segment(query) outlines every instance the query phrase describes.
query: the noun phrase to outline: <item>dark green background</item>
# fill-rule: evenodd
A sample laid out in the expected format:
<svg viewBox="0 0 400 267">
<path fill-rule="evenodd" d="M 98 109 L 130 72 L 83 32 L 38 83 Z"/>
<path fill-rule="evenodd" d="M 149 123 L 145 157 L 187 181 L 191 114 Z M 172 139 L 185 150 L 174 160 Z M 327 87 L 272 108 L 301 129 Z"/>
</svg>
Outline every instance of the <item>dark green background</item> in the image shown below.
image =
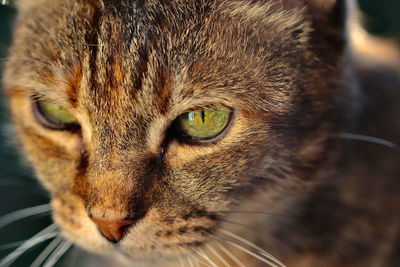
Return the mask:
<svg viewBox="0 0 400 267">
<path fill-rule="evenodd" d="M 10 143 L 6 133 L 7 129 L 8 114 L 4 111 L 7 104 L 2 96 L 0 98 L 0 171 L 0 216 L 24 207 L 28 207 L 48 202 L 47 194 L 36 181 L 31 178 L 31 170 L 23 165 L 16 154 L 16 149 Z M 360 0 L 361 9 L 364 13 L 364 18 L 365 26 L 371 33 L 394 37 L 400 40 L 400 0 Z M 48 216 L 39 216 L 25 219 L 4 228 L 0 230 L 0 259 L 11 251 L 3 249 L 2 245 L 12 242 L 28 238 L 35 233 L 49 224 L 50 220 Z M 13 16 L 15 12 L 12 8 L 0 5 L 0 73 L 2 64 L 7 54 L 7 49 L 10 39 Z M 43 247 L 43 245 L 31 250 L 13 265 L 15 266 L 27 266 L 32 259 Z M 65 263 L 62 265 L 71 265 Z"/>
</svg>

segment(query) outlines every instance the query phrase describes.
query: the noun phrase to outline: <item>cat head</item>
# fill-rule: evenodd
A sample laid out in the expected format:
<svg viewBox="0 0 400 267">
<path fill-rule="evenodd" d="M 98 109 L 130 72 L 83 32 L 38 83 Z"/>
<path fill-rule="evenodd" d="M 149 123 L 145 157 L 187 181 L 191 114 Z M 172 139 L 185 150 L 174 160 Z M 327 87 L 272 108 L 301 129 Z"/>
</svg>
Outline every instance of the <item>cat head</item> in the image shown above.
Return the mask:
<svg viewBox="0 0 400 267">
<path fill-rule="evenodd" d="M 236 206 L 246 207 L 256 201 L 267 211 L 289 192 L 297 192 L 313 184 L 330 157 L 332 136 L 340 122 L 337 96 L 345 88 L 343 55 L 345 50 L 344 15 L 344 1 L 282 1 L 114 1 L 108 0 L 34 1 L 22 0 L 12 48 L 4 76 L 4 84 L 10 99 L 10 107 L 21 144 L 39 179 L 52 195 L 53 216 L 66 237 L 88 250 L 100 253 L 117 251 L 133 256 L 169 255 L 192 250 L 211 240 L 220 228 L 224 212 Z"/>
</svg>

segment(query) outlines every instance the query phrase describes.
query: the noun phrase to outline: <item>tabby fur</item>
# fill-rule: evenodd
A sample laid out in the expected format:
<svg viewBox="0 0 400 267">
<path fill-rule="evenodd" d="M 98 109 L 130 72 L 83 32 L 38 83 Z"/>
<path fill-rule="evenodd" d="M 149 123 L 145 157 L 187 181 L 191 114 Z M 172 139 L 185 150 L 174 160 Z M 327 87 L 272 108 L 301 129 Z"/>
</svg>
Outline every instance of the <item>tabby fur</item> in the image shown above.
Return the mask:
<svg viewBox="0 0 400 267">
<path fill-rule="evenodd" d="M 264 263 L 231 245 L 232 240 L 220 229 L 227 229 L 261 246 L 288 266 L 395 266 L 400 264 L 399 150 L 366 143 L 344 142 L 340 137 L 342 132 L 349 131 L 386 138 L 400 143 L 399 113 L 399 81 L 396 70 L 357 59 L 348 40 L 346 4 L 344 0 L 195 0 L 141 0 L 19 0 L 19 10 L 10 57 L 6 63 L 3 83 L 10 101 L 9 105 L 23 152 L 33 166 L 37 176 L 50 193 L 54 219 L 65 237 L 88 251 L 109 256 L 114 261 L 130 263 L 140 261 L 149 266 L 177 266 L 180 255 L 186 260 L 211 246 L 216 250 L 221 242 L 246 266 L 264 266 Z M 230 124 L 223 134 L 206 143 L 185 142 L 177 138 L 173 123 L 178 116 L 193 109 L 223 104 L 234 110 Z M 80 130 L 60 131 L 43 127 L 34 116 L 32 104 L 38 98 L 64 107 L 79 120 Z M 117 246 L 102 236 L 91 217 L 107 220 L 135 220 Z M 393 78 L 388 90 L 379 82 L 379 89 L 372 82 L 384 76 Z M 377 100 L 376 106 L 367 101 L 366 92 Z M 226 261 L 235 266 L 234 260 L 220 251 Z M 224 265 L 210 252 L 209 258 L 219 265 Z M 387 128 L 390 117 L 393 127 Z"/>
</svg>

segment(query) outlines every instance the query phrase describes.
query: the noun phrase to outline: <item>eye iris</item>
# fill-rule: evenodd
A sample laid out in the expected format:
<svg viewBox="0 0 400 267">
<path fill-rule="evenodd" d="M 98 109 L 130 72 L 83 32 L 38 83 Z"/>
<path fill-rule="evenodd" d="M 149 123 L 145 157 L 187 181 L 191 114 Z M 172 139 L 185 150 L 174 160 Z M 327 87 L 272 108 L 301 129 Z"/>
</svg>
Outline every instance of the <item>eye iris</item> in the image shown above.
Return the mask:
<svg viewBox="0 0 400 267">
<path fill-rule="evenodd" d="M 210 139 L 216 136 L 224 130 L 228 123 L 230 117 L 231 111 L 225 108 L 212 108 L 208 109 L 206 108 L 204 109 L 198 110 L 191 112 L 186 113 L 182 115 L 178 118 L 178 126 L 183 133 L 191 137 L 198 139 Z"/>
<path fill-rule="evenodd" d="M 40 110 L 42 113 L 46 118 L 48 120 L 52 123 L 60 124 L 65 125 L 69 125 L 76 124 L 77 122 L 76 118 L 69 113 L 68 111 L 63 108 L 59 106 L 43 102 L 39 102 L 39 106 Z"/>
</svg>

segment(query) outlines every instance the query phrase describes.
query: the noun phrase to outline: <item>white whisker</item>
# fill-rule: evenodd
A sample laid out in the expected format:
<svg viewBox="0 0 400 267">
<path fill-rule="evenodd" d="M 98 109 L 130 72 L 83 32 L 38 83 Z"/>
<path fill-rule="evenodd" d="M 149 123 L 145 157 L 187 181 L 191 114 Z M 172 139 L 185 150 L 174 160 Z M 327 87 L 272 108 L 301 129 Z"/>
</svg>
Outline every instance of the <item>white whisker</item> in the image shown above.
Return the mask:
<svg viewBox="0 0 400 267">
<path fill-rule="evenodd" d="M 353 140 L 362 141 L 366 142 L 373 143 L 385 146 L 390 148 L 397 149 L 397 145 L 394 143 L 387 140 L 375 137 L 368 136 L 364 135 L 349 133 L 340 133 L 339 136 L 340 138 Z"/>
<path fill-rule="evenodd" d="M 42 265 L 42 264 L 49 256 L 58 245 L 63 241 L 63 237 L 60 235 L 59 235 L 42 251 L 30 266 L 31 267 L 38 267 Z"/>
<path fill-rule="evenodd" d="M 79 258 L 83 253 L 83 251 L 75 246 L 74 246 L 68 254 L 68 264 L 65 265 L 68 266 L 74 266 L 78 265 L 75 263 L 78 262 Z"/>
<path fill-rule="evenodd" d="M 193 261 L 192 258 L 188 257 L 187 258 L 187 259 L 189 263 L 190 267 L 194 267 Z"/>
<path fill-rule="evenodd" d="M 207 244 L 207 248 L 211 251 L 211 253 L 215 255 L 219 260 L 220 261 L 226 266 L 230 267 L 230 264 L 227 262 L 226 261 L 213 247 L 209 244 Z"/>
<path fill-rule="evenodd" d="M 204 265 L 203 264 L 207 266 L 208 264 L 204 262 L 193 254 L 189 254 L 189 255 L 194 261 L 192 262 L 194 262 L 196 267 L 199 266 L 200 266 L 200 264 Z"/>
<path fill-rule="evenodd" d="M 90 47 L 104 47 L 104 44 L 89 44 L 83 41 L 84 42 L 80 42 L 77 33 L 76 22 L 71 12 L 73 9 L 72 5 L 71 4 L 71 0 L 68 0 L 67 6 L 68 4 L 68 6 L 66 10 L 69 14 L 69 15 L 71 22 L 74 35 L 75 40 L 78 48 L 79 48 L 83 45 Z"/>
<path fill-rule="evenodd" d="M 225 242 L 248 254 L 248 255 L 252 256 L 257 259 L 269 265 L 270 266 L 278 266 L 271 261 L 270 260 L 260 256 L 253 252 L 233 242 L 228 240 L 224 240 L 224 242 Z"/>
<path fill-rule="evenodd" d="M 40 25 L 42 29 L 46 31 L 49 35 L 50 37 L 57 46 L 59 48 L 59 52 L 62 53 L 63 49 L 62 49 L 60 44 L 59 43 L 55 38 L 53 34 L 49 31 L 49 27 L 43 24 L 38 17 L 35 16 L 33 12 L 29 12 L 34 20 Z"/>
<path fill-rule="evenodd" d="M 184 267 L 184 262 L 182 256 L 182 254 L 179 258 L 180 266 L 183 267 Z"/>
<path fill-rule="evenodd" d="M 57 225 L 53 223 L 32 237 L 27 240 L 21 245 L 5 257 L 0 260 L 0 266 L 5 267 L 9 266 L 24 253 L 29 249 L 34 246 L 58 235 L 58 232 L 54 232 L 58 229 Z"/>
<path fill-rule="evenodd" d="M 27 240 L 23 240 L 25 241 L 20 241 L 14 242 L 7 244 L 2 245 L 0 246 L 0 250 L 6 250 L 12 248 L 18 247 L 20 245 Z"/>
<path fill-rule="evenodd" d="M 65 253 L 71 248 L 72 244 L 73 243 L 67 240 L 64 240 L 53 252 L 49 257 L 45 263 L 44 262 L 43 267 L 50 267 L 54 266 Z"/>
<path fill-rule="evenodd" d="M 236 225 L 252 230 L 252 231 L 256 231 L 258 233 L 261 231 L 263 230 L 257 227 L 250 226 L 246 224 L 242 223 L 238 223 L 238 222 L 231 221 L 224 219 L 220 219 L 221 221 L 229 224 Z"/>
<path fill-rule="evenodd" d="M 211 266 L 218 267 L 206 254 L 201 248 L 197 248 L 199 249 L 195 250 L 195 252 L 209 263 L 210 263 Z"/>
<path fill-rule="evenodd" d="M 264 249 L 249 241 L 229 231 L 222 229 L 220 231 L 225 234 L 240 241 L 249 246 L 257 250 L 263 255 L 276 263 L 280 266 L 284 266 L 284 264 L 282 263 L 277 259 L 265 250 Z"/>
<path fill-rule="evenodd" d="M 12 57 L 8 58 L 0 58 L 1 61 L 4 61 L 12 59 L 13 60 L 18 61 L 29 62 L 36 63 L 45 67 L 52 69 L 52 66 L 49 64 L 37 59 L 31 58 L 25 58 L 21 57 L 17 58 Z"/>
<path fill-rule="evenodd" d="M 71 13 L 72 12 L 68 12 L 72 25 L 72 27 L 74 35 L 75 40 L 77 44 L 78 49 L 79 48 L 81 47 L 78 37 L 76 29 L 76 24 L 74 19 Z M 66 10 L 72 11 L 73 9 L 71 4 L 71 0 L 69 0 L 67 1 L 68 9 Z"/>
<path fill-rule="evenodd" d="M 246 267 L 242 262 L 227 249 L 221 244 L 220 243 L 216 243 L 220 250 L 221 250 L 229 257 L 239 266 L 242 267 Z"/>
<path fill-rule="evenodd" d="M 275 262 L 275 260 L 270 258 L 270 257 L 265 255 L 261 253 L 257 250 L 257 253 L 259 253 L 262 255 L 257 254 L 246 248 L 234 242 L 216 235 L 209 233 L 208 234 L 215 237 L 230 245 L 255 258 L 269 265 L 270 266 L 279 266 L 284 267 L 286 266 L 279 262 Z"/>
<path fill-rule="evenodd" d="M 40 214 L 45 213 L 51 211 L 51 205 L 49 204 L 42 204 L 44 205 L 40 205 L 23 209 L 15 211 L 1 217 L 0 218 L 0 229 L 9 224 L 24 218 L 30 217 L 31 216 Z"/>
</svg>

